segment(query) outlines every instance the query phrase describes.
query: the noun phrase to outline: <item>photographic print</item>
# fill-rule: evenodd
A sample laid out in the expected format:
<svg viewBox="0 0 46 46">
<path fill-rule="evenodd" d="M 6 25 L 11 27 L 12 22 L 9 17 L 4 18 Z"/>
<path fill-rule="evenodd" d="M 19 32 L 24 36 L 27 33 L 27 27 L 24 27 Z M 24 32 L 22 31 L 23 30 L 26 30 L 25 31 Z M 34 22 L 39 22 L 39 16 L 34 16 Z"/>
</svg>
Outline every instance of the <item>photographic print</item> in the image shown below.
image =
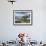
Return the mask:
<svg viewBox="0 0 46 46">
<path fill-rule="evenodd" d="M 13 24 L 32 24 L 32 10 L 14 10 L 13 13 Z"/>
</svg>

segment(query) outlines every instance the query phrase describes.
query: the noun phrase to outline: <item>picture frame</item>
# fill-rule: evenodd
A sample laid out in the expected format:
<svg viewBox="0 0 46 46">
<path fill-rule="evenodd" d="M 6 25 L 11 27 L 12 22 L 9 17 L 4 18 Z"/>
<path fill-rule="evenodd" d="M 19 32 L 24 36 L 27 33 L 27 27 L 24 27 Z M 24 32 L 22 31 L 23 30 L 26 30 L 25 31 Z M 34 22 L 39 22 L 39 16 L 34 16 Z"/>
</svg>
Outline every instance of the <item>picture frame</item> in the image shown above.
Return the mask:
<svg viewBox="0 0 46 46">
<path fill-rule="evenodd" d="M 32 12 L 33 14 L 32 10 L 13 10 L 13 25 L 32 25 L 32 14 L 33 16 Z"/>
</svg>

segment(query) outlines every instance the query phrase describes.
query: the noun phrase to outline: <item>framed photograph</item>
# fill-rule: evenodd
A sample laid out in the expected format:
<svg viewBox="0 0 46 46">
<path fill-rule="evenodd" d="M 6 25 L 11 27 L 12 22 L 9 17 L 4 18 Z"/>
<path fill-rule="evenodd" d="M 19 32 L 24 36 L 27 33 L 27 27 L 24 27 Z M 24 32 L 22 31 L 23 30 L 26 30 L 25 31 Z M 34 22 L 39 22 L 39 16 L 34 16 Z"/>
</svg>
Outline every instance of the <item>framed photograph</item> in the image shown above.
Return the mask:
<svg viewBox="0 0 46 46">
<path fill-rule="evenodd" d="M 17 24 L 22 25 L 26 25 L 24 24 L 28 25 L 28 24 L 32 25 L 32 10 L 13 10 L 13 24 L 16 25 L 16 24 L 19 25 Z"/>
</svg>

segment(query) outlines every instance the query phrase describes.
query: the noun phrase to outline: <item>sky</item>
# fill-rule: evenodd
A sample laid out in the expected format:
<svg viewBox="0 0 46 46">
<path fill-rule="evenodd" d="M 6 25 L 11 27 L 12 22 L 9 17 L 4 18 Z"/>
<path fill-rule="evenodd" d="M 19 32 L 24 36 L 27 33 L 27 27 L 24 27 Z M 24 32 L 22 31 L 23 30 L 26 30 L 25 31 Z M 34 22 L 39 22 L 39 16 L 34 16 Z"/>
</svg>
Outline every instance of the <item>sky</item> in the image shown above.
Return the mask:
<svg viewBox="0 0 46 46">
<path fill-rule="evenodd" d="M 30 15 L 30 12 L 16 12 L 16 16 L 24 16 L 24 15 L 29 13 Z"/>
<path fill-rule="evenodd" d="M 17 13 L 16 11 L 16 16 L 23 16 L 25 15 L 21 13 Z"/>
</svg>

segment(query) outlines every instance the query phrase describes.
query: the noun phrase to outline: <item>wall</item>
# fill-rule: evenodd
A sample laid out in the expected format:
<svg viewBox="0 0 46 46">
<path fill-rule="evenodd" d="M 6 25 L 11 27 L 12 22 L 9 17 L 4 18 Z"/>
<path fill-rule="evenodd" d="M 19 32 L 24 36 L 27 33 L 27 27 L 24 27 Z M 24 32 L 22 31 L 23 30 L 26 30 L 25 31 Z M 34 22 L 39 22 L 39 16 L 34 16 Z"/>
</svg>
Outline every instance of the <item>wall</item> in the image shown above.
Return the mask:
<svg viewBox="0 0 46 46">
<path fill-rule="evenodd" d="M 46 1 L 44 0 L 17 0 L 16 3 L 13 4 L 13 5 L 9 2 L 6 0 L 0 0 L 0 40 L 15 40 L 15 38 L 16 38 L 18 33 L 20 32 L 24 32 L 29 33 L 31 34 L 31 38 L 34 40 L 41 41 L 39 40 L 44 40 L 42 41 L 46 40 Z M 23 9 L 33 10 L 33 25 L 31 26 L 14 26 L 13 23 L 13 10 L 19 10 L 20 9 L 24 10 Z"/>
</svg>

